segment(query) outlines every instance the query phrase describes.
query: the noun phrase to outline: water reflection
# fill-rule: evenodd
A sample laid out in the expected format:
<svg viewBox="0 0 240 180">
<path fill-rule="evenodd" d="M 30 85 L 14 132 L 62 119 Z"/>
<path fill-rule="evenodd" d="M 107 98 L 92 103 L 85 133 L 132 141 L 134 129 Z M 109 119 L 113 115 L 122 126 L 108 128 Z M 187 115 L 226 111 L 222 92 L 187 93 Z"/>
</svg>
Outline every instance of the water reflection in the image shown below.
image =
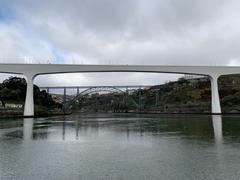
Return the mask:
<svg viewBox="0 0 240 180">
<path fill-rule="evenodd" d="M 62 127 L 62 140 L 65 140 L 65 135 L 66 127 L 66 123 L 65 119 L 64 119 Z"/>
<path fill-rule="evenodd" d="M 232 179 L 239 179 L 240 157 L 239 148 L 240 150 L 240 116 L 200 115 L 127 115 L 112 115 L 106 114 L 99 117 L 92 115 L 89 118 L 81 114 L 75 115 L 63 117 L 55 117 L 45 118 L 10 120 L 6 119 L 0 122 L 0 179 L 16 179 L 15 177 L 22 179 L 117 179 L 159 179 L 160 176 L 163 179 L 218 179 L 222 180 L 235 175 Z"/>
<path fill-rule="evenodd" d="M 33 136 L 33 125 L 34 123 L 33 118 L 24 118 L 23 123 L 23 138 L 25 141 L 29 141 L 32 140 Z"/>
<path fill-rule="evenodd" d="M 192 117 L 177 117 L 179 118 L 174 117 L 170 118 L 171 117 L 147 118 L 140 118 L 130 117 L 122 120 L 118 118 L 108 119 L 103 118 L 91 119 L 87 119 L 78 117 L 74 121 L 68 120 L 64 117 L 58 121 L 44 120 L 36 121 L 32 118 L 27 118 L 23 120 L 23 140 L 28 141 L 34 139 L 47 139 L 49 135 L 54 132 L 50 129 L 57 128 L 62 128 L 62 140 L 65 141 L 68 131 L 73 141 L 73 135 L 75 140 L 79 140 L 79 136 L 82 134 L 87 134 L 90 132 L 97 137 L 98 135 L 99 127 L 102 131 L 104 129 L 110 131 L 125 133 L 128 140 L 130 137 L 130 132 L 137 132 L 141 138 L 146 134 L 150 134 L 155 135 L 165 133 L 179 133 L 187 135 L 194 135 L 209 136 L 209 134 L 213 134 L 216 143 L 220 144 L 223 140 L 222 119 L 222 115 L 213 115 L 208 117 L 204 117 L 201 121 Z M 59 134 L 57 130 L 55 133 Z M 75 136 L 73 133 L 75 132 Z"/>
<path fill-rule="evenodd" d="M 27 118 L 23 119 L 23 138 L 25 141 L 29 141 L 33 139 L 47 139 L 50 134 L 53 133 L 52 128 L 58 128 L 62 126 L 62 140 L 65 141 L 66 140 L 67 132 L 69 133 L 71 140 L 79 140 L 79 136 L 82 134 L 86 134 L 91 133 L 97 137 L 98 135 L 99 127 L 102 131 L 104 129 L 110 131 L 125 133 L 128 140 L 131 132 L 136 132 L 142 137 L 146 134 L 152 133 L 152 135 L 157 134 L 168 133 L 179 133 L 189 135 L 195 135 L 208 136 L 213 133 L 216 144 L 220 144 L 223 143 L 222 115 L 212 115 L 210 121 L 206 118 L 200 121 L 198 119 L 178 118 L 173 118 L 173 119 L 161 117 L 156 119 L 152 118 L 146 119 L 130 118 L 122 122 L 117 119 L 103 121 L 102 119 L 93 120 L 89 119 L 82 119 L 78 118 L 74 121 L 69 121 L 64 118 L 57 122 L 51 121 L 40 121 L 34 122 L 34 118 Z M 54 132 L 59 134 L 58 131 Z M 66 130 L 69 129 L 69 131 Z"/>
<path fill-rule="evenodd" d="M 75 121 L 76 133 L 76 140 L 80 139 L 79 138 L 79 132 L 78 134 L 79 128 L 79 121 L 77 120 Z"/>
<path fill-rule="evenodd" d="M 223 141 L 222 124 L 222 116 L 220 115 L 212 115 L 212 119 L 214 134 L 214 136 L 216 144 L 221 144 Z"/>
</svg>

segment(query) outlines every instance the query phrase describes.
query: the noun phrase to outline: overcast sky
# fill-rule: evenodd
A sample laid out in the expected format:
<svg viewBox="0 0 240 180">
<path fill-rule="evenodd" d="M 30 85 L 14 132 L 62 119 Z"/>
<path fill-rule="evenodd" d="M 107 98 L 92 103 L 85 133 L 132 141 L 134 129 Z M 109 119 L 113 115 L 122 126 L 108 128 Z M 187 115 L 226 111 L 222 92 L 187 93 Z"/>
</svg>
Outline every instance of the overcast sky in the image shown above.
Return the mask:
<svg viewBox="0 0 240 180">
<path fill-rule="evenodd" d="M 240 1 L 236 0 L 157 0 L 123 0 L 119 1 L 111 0 L 42 0 L 38 1 L 28 0 L 19 0 L 15 1 L 5 0 L 0 0 L 0 62 L 5 63 L 48 63 L 71 64 L 112 64 L 175 65 L 240 65 Z M 180 75 L 158 74 L 124 73 L 120 74 L 114 73 L 103 74 L 84 74 L 54 75 L 37 78 L 35 82 L 40 85 L 82 85 L 149 84 L 159 84 L 169 80 L 176 79 Z"/>
</svg>

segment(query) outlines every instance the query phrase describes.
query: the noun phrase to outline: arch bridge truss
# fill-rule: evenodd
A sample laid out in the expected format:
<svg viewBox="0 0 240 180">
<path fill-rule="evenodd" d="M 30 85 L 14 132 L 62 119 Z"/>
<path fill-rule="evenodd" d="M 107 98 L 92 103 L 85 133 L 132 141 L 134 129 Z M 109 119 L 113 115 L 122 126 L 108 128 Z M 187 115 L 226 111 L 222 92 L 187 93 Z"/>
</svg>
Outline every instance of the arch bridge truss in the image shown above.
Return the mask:
<svg viewBox="0 0 240 180">
<path fill-rule="evenodd" d="M 45 89 L 49 94 L 50 89 L 62 89 L 64 90 L 63 99 L 62 106 L 63 104 L 63 110 L 65 111 L 69 110 L 74 103 L 75 102 L 83 97 L 94 93 L 105 92 L 121 95 L 128 99 L 138 108 L 142 107 L 141 106 L 140 100 L 138 103 L 130 96 L 129 95 L 129 91 L 139 89 L 148 88 L 151 86 L 79 86 L 75 87 L 40 87 L 41 90 Z M 70 96 L 74 98 L 67 98 L 67 89 L 77 89 L 77 94 L 73 95 Z M 84 89 L 84 90 L 80 92 L 79 89 Z"/>
</svg>

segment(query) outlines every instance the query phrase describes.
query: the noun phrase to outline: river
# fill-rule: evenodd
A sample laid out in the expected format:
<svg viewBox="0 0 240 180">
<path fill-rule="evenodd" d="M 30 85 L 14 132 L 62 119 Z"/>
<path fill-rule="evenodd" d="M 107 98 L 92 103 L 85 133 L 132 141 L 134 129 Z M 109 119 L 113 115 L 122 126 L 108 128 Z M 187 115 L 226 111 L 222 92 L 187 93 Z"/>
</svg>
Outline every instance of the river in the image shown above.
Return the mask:
<svg viewBox="0 0 240 180">
<path fill-rule="evenodd" d="M 67 116 L 29 119 L 0 119 L 0 180 L 16 179 L 27 180 L 67 179 L 76 180 L 80 179 L 101 180 L 137 180 L 182 179 L 186 180 L 199 179 L 210 179 L 214 180 L 219 179 L 240 179 L 240 115 L 181 115 L 131 114 L 74 114 Z"/>
</svg>

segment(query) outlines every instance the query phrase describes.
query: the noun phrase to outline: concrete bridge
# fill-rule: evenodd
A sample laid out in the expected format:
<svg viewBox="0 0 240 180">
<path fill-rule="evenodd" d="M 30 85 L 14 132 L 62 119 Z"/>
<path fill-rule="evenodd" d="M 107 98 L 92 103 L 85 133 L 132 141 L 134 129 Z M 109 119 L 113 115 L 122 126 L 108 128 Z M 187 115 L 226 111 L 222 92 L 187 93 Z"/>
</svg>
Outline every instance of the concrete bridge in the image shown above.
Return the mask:
<svg viewBox="0 0 240 180">
<path fill-rule="evenodd" d="M 217 83 L 218 77 L 222 75 L 237 74 L 240 72 L 240 67 L 222 66 L 178 66 L 146 65 L 80 65 L 72 64 L 74 65 L 51 64 L 0 64 L 0 73 L 6 73 L 24 75 L 27 81 L 27 88 L 25 104 L 24 109 L 24 115 L 29 117 L 34 116 L 34 110 L 33 87 L 33 82 L 35 77 L 39 75 L 51 74 L 66 73 L 77 73 L 100 72 L 133 72 L 156 73 L 170 73 L 185 74 L 200 75 L 204 75 L 209 77 L 211 81 L 211 92 L 212 114 L 220 114 L 221 112 L 220 102 Z"/>
</svg>

